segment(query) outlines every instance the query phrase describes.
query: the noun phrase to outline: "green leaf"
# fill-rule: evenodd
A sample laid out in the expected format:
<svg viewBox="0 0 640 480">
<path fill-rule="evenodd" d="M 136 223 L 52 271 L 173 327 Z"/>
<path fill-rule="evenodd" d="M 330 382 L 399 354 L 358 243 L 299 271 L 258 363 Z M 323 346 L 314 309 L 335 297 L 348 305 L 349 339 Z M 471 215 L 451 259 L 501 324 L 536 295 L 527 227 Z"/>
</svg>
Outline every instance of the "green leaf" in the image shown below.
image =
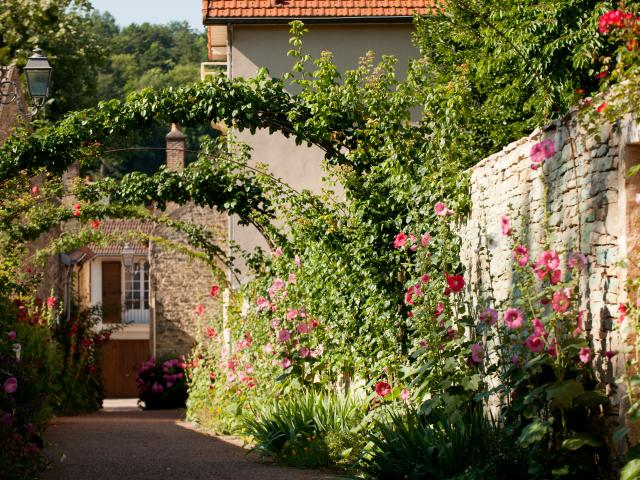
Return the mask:
<svg viewBox="0 0 640 480">
<path fill-rule="evenodd" d="M 564 465 L 564 466 L 552 470 L 551 474 L 557 477 L 564 476 L 565 476 L 569 474 L 570 473 L 569 466 L 570 465 Z"/>
<path fill-rule="evenodd" d="M 545 437 L 548 432 L 549 428 L 549 424 L 547 422 L 543 422 L 539 420 L 535 420 L 528 424 L 523 430 L 518 440 L 521 445 L 526 448 L 535 443 L 541 441 Z"/>
<path fill-rule="evenodd" d="M 573 401 L 574 406 L 584 406 L 593 407 L 605 404 L 609 402 L 608 397 L 602 392 L 594 390 L 595 391 L 588 391 L 582 394 L 575 398 L 574 403 Z"/>
<path fill-rule="evenodd" d="M 625 465 L 622 469 L 620 473 L 620 480 L 636 480 L 640 478 L 640 459 L 633 459 Z"/>
<path fill-rule="evenodd" d="M 586 433 L 579 433 L 570 438 L 563 440 L 562 447 L 568 450 L 574 451 L 586 445 L 592 447 L 598 447 L 602 446 L 602 442 L 597 438 L 593 435 Z"/>
<path fill-rule="evenodd" d="M 583 386 L 578 382 L 574 380 L 567 380 L 569 381 L 556 382 L 548 388 L 546 394 L 547 398 L 552 404 L 554 406 L 565 409 L 570 407 L 574 399 L 581 395 L 584 391 Z"/>
</svg>

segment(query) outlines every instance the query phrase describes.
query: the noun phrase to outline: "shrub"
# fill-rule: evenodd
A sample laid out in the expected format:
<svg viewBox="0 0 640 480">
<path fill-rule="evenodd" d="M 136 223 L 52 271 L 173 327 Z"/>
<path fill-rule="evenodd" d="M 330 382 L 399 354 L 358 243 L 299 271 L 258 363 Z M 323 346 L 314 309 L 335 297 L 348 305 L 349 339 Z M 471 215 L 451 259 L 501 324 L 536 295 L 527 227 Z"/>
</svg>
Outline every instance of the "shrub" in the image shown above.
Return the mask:
<svg viewBox="0 0 640 480">
<path fill-rule="evenodd" d="M 142 364 L 138 372 L 137 381 L 140 401 L 144 403 L 146 409 L 160 409 L 183 408 L 186 406 L 187 393 L 184 358 L 181 354 L 178 358 L 165 358 L 158 361 L 153 357 Z"/>
<path fill-rule="evenodd" d="M 275 457 L 278 461 L 300 467 L 318 468 L 339 464 L 345 460 L 339 456 L 344 452 L 338 448 L 341 442 L 350 431 L 358 426 L 364 416 L 366 409 L 366 403 L 356 399 L 322 391 L 307 390 L 300 394 L 291 396 L 254 408 L 252 412 L 244 415 L 242 419 L 243 432 L 249 436 L 254 445 L 253 449 L 267 455 Z"/>
<path fill-rule="evenodd" d="M 45 464 L 41 452 L 44 445 L 41 436 L 48 420 L 52 414 L 55 397 L 61 393 L 57 382 L 62 363 L 62 355 L 60 347 L 53 339 L 45 317 L 40 315 L 40 310 L 18 301 L 12 304 L 7 299 L 0 297 L 0 446 L 0 468 L 3 478 L 22 479 L 32 479 Z"/>
<path fill-rule="evenodd" d="M 96 326 L 101 323 L 102 313 L 100 306 L 81 310 L 73 306 L 69 321 L 61 314 L 53 325 L 55 339 L 61 347 L 64 354 L 63 368 L 61 369 L 59 381 L 61 393 L 57 398 L 55 407 L 57 412 L 67 415 L 75 415 L 95 411 L 101 408 L 104 397 L 104 392 L 100 367 L 100 358 L 103 345 L 109 340 L 112 329 L 103 329 L 96 332 Z"/>
<path fill-rule="evenodd" d="M 383 479 L 392 479 L 403 478 L 412 479 L 431 478 L 440 479 L 463 478 L 467 479 L 494 478 L 526 478 L 521 463 L 522 454 L 505 433 L 497 425 L 493 420 L 487 418 L 480 409 L 448 415 L 440 411 L 434 412 L 427 416 L 409 408 L 401 412 L 391 411 L 387 419 L 377 421 L 369 436 L 372 447 L 370 452 L 363 457 L 362 466 L 363 470 L 374 478 Z"/>
</svg>

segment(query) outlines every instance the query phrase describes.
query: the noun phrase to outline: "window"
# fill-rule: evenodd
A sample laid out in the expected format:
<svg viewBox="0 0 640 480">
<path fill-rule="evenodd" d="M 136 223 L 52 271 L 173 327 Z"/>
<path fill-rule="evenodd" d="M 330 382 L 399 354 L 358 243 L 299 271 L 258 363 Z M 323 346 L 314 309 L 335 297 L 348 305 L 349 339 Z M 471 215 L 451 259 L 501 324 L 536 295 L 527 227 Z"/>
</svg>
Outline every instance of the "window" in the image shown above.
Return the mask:
<svg viewBox="0 0 640 480">
<path fill-rule="evenodd" d="M 126 320 L 136 323 L 148 323 L 149 297 L 149 264 L 146 262 L 137 262 L 125 270 L 125 316 Z"/>
</svg>

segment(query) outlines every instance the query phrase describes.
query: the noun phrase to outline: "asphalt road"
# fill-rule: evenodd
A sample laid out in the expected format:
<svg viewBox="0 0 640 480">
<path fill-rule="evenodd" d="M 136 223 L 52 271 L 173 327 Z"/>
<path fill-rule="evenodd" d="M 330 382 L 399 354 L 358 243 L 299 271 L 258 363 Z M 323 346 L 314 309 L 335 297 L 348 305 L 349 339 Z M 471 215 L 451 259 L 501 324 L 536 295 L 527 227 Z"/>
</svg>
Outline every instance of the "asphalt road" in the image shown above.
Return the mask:
<svg viewBox="0 0 640 480">
<path fill-rule="evenodd" d="M 132 408 L 120 407 L 103 410 L 97 413 L 83 416 L 55 418 L 48 429 L 45 438 L 48 444 L 45 450 L 51 463 L 50 467 L 42 476 L 43 480 L 160 480 L 164 479 L 187 480 L 327 480 L 336 476 L 311 471 L 294 469 L 270 464 L 253 454 L 248 454 L 238 440 L 228 437 L 215 437 L 206 435 L 195 430 L 190 423 L 182 422 L 178 411 L 143 411 Z"/>
</svg>

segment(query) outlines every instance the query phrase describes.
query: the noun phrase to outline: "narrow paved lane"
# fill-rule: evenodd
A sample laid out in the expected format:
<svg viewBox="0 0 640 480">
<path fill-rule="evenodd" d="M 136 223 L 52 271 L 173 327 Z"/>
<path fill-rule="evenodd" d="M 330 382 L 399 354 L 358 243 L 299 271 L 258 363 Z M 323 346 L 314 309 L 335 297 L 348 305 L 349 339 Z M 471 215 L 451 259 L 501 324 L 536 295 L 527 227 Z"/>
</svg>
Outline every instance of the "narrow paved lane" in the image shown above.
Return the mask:
<svg viewBox="0 0 640 480">
<path fill-rule="evenodd" d="M 164 479 L 187 480 L 316 480 L 334 478 L 334 476 L 310 471 L 293 469 L 269 464 L 252 454 L 248 455 L 238 442 L 229 438 L 208 436 L 194 430 L 189 423 L 182 422 L 177 411 L 142 411 L 129 408 L 112 408 L 90 415 L 75 417 L 63 417 L 54 419 L 47 432 L 46 439 L 48 443 L 47 451 L 52 466 L 43 475 L 43 480 L 160 480 Z"/>
</svg>

